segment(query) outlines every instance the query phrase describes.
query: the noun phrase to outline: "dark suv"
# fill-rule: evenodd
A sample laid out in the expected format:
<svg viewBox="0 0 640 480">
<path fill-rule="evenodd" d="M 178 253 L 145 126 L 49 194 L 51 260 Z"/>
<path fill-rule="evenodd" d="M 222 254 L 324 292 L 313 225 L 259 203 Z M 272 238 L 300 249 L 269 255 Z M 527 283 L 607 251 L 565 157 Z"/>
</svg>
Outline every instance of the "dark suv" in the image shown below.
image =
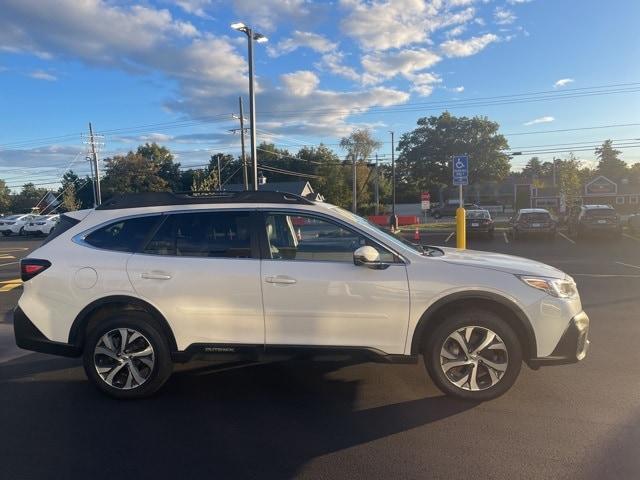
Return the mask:
<svg viewBox="0 0 640 480">
<path fill-rule="evenodd" d="M 594 234 L 601 233 L 616 237 L 622 235 L 622 225 L 619 217 L 613 207 L 609 205 L 585 205 L 572 208 L 568 220 L 568 226 L 569 234 L 579 238 L 589 234 Z"/>
<path fill-rule="evenodd" d="M 547 209 L 535 208 L 521 209 L 510 221 L 509 232 L 513 239 L 518 239 L 525 235 L 540 235 L 551 239 L 555 237 L 557 229 L 557 224 Z"/>
</svg>

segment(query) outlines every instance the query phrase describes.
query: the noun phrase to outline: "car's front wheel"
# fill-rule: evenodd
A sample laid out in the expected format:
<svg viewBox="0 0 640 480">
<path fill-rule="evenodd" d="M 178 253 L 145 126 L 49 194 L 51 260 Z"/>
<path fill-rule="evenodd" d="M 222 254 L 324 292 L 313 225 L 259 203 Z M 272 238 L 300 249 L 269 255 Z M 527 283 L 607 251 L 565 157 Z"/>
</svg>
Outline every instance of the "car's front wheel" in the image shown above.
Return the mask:
<svg viewBox="0 0 640 480">
<path fill-rule="evenodd" d="M 423 355 L 428 373 L 438 388 L 445 393 L 462 399 L 474 401 L 486 401 L 502 395 L 513 385 L 519 374 L 522 361 L 522 347 L 513 329 L 499 316 L 489 311 L 472 309 L 474 310 L 461 310 L 450 314 L 433 332 L 426 340 L 423 346 Z"/>
<path fill-rule="evenodd" d="M 154 393 L 164 384 L 171 374 L 173 366 L 170 356 L 169 348 L 163 335 L 153 322 L 142 312 L 124 312 L 100 323 L 88 333 L 83 355 L 83 365 L 88 378 L 102 391 L 116 398 L 138 398 L 148 396 Z"/>
</svg>

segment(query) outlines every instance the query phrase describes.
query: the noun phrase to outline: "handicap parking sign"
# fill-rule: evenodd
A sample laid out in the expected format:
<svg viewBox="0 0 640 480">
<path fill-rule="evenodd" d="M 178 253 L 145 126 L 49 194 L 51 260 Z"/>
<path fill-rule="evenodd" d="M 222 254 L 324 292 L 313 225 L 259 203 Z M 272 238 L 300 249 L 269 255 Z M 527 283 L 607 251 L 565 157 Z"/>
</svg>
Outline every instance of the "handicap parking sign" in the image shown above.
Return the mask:
<svg viewBox="0 0 640 480">
<path fill-rule="evenodd" d="M 468 185 L 468 156 L 464 155 L 459 156 L 453 156 L 453 185 Z"/>
</svg>

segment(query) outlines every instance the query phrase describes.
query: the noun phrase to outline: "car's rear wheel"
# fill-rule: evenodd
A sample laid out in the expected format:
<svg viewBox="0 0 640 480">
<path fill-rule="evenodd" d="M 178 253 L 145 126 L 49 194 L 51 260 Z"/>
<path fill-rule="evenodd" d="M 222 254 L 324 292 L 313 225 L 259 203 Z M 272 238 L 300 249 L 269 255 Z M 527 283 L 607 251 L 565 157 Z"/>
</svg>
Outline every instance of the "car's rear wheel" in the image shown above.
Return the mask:
<svg viewBox="0 0 640 480">
<path fill-rule="evenodd" d="M 164 384 L 171 374 L 173 366 L 166 339 L 148 316 L 141 312 L 124 312 L 101 322 L 88 333 L 84 347 L 83 360 L 84 369 L 89 379 L 102 391 L 116 398 L 138 398 L 148 396 L 154 393 Z"/>
<path fill-rule="evenodd" d="M 522 361 L 522 347 L 513 329 L 499 316 L 489 311 L 475 310 L 461 310 L 448 315 L 426 340 L 423 346 L 423 356 L 428 373 L 438 388 L 445 393 L 462 399 L 474 401 L 486 401 L 502 395 L 513 385 L 519 374 Z"/>
</svg>

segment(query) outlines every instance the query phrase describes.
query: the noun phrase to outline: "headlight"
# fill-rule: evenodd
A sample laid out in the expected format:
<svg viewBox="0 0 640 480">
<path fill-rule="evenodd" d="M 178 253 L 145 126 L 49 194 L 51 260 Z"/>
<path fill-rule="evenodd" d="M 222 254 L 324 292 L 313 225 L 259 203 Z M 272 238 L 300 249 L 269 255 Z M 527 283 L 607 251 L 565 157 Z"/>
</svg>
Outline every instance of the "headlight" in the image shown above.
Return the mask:
<svg viewBox="0 0 640 480">
<path fill-rule="evenodd" d="M 575 282 L 571 278 L 565 279 L 558 279 L 542 277 L 518 276 L 523 282 L 532 287 L 543 291 L 555 297 L 562 298 L 571 298 L 577 296 L 578 293 Z"/>
</svg>

